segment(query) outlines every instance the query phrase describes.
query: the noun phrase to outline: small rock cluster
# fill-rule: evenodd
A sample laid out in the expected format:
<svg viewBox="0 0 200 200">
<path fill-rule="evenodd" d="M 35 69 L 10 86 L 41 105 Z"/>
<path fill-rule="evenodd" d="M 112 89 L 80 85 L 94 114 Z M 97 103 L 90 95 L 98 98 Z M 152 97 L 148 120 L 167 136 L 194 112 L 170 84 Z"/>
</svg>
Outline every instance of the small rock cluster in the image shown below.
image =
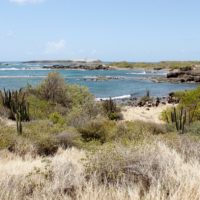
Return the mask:
<svg viewBox="0 0 200 200">
<path fill-rule="evenodd" d="M 122 105 L 126 105 L 136 107 L 145 107 L 149 108 L 152 107 L 156 107 L 160 105 L 172 104 L 176 104 L 179 103 L 179 99 L 178 98 L 174 96 L 174 93 L 170 93 L 169 96 L 165 97 L 145 97 L 147 96 L 141 97 L 133 97 L 126 99 L 117 100 L 118 103 Z"/>
</svg>

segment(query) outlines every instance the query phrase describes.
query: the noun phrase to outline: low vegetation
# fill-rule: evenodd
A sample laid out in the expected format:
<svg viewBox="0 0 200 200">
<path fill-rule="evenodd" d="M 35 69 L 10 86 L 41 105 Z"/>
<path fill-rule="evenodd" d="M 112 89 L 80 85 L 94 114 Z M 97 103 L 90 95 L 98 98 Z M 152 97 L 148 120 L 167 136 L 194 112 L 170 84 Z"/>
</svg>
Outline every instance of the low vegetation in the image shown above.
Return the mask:
<svg viewBox="0 0 200 200">
<path fill-rule="evenodd" d="M 154 200 L 158 199 L 181 200 L 200 199 L 200 175 L 199 171 L 200 163 L 200 107 L 199 101 L 200 95 L 199 89 L 174 94 L 180 99 L 180 104 L 173 108 L 164 112 L 162 118 L 169 123 L 163 124 L 148 123 L 141 121 L 128 122 L 123 120 L 121 109 L 112 99 L 98 103 L 87 89 L 79 86 L 66 84 L 61 76 L 56 73 L 51 73 L 40 85 L 33 87 L 29 86 L 18 91 L 2 91 L 0 105 L 0 199 L 38 199 L 70 199 L 75 200 L 98 199 L 119 199 Z M 20 134 L 18 130 L 18 120 L 16 116 L 17 112 L 22 112 L 17 108 L 11 119 L 10 113 L 14 111 L 10 103 L 5 103 L 5 99 L 9 99 L 12 105 L 26 105 L 26 112 L 29 119 L 21 118 L 21 124 L 22 128 Z M 148 91 L 143 101 L 151 97 Z"/>
<path fill-rule="evenodd" d="M 160 69 L 179 69 L 187 67 L 200 66 L 200 62 L 198 61 L 165 61 L 155 63 L 147 62 L 128 62 L 125 61 L 121 62 L 117 62 L 111 63 L 111 67 L 112 66 L 119 68 L 124 68 L 135 69 L 142 68 L 159 70 Z"/>
</svg>

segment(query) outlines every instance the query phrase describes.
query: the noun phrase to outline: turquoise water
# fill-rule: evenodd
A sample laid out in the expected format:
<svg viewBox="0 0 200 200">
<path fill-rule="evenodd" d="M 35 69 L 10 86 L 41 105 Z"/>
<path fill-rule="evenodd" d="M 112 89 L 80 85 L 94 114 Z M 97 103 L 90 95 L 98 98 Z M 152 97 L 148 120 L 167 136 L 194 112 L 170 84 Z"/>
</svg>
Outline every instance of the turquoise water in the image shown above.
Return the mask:
<svg viewBox="0 0 200 200">
<path fill-rule="evenodd" d="M 155 83 L 147 79 L 151 77 L 158 76 L 164 76 L 167 74 L 163 71 L 156 72 L 148 71 L 146 72 L 142 70 L 111 70 L 107 71 L 99 70 L 90 71 L 86 70 L 57 70 L 65 79 L 66 82 L 70 83 L 77 84 L 88 87 L 91 93 L 93 93 L 97 98 L 114 97 L 124 96 L 132 94 L 136 96 L 140 96 L 144 95 L 146 90 L 150 90 L 151 96 L 166 96 L 169 92 L 179 90 L 193 89 L 198 86 L 195 84 L 185 84 L 163 83 Z M 18 89 L 24 87 L 28 84 L 35 85 L 39 83 L 46 77 L 48 73 L 56 70 L 48 70 L 42 69 L 42 67 L 38 65 L 30 65 L 19 63 L 9 63 L 7 64 L 0 64 L 0 89 L 6 88 L 7 89 Z M 89 78 L 93 78 L 97 76 L 106 76 L 118 78 L 104 81 L 93 81 Z"/>
</svg>

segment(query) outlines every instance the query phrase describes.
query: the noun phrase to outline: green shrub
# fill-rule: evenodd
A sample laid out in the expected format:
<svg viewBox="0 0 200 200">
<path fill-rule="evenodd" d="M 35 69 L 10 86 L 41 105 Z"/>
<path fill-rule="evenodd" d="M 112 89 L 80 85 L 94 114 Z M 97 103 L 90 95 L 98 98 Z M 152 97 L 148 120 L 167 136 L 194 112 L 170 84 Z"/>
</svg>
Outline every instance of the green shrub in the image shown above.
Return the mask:
<svg viewBox="0 0 200 200">
<path fill-rule="evenodd" d="M 123 114 L 122 116 L 121 111 L 120 109 L 114 101 L 110 98 L 109 100 L 102 101 L 104 102 L 102 103 L 103 109 L 105 113 L 111 121 L 112 120 L 119 120 L 123 119 Z"/>
<path fill-rule="evenodd" d="M 73 106 L 75 107 L 86 104 L 88 102 L 92 102 L 90 101 L 94 102 L 94 97 L 89 91 L 87 87 L 85 87 L 77 85 L 71 85 L 69 84 L 65 87 L 67 87 L 67 91 L 68 99 L 69 97 L 72 105 Z"/>
<path fill-rule="evenodd" d="M 82 127 L 78 129 L 81 135 L 85 141 L 98 140 L 102 143 L 106 142 L 107 141 L 113 137 L 115 127 L 115 123 L 114 122 L 103 119 L 98 119 L 87 122 L 83 127 Z"/>
<path fill-rule="evenodd" d="M 39 93 L 43 99 L 44 98 L 46 100 L 51 101 L 49 102 L 57 103 L 61 104 L 65 106 L 69 106 L 69 102 L 70 103 L 67 95 L 67 91 L 66 84 L 64 78 L 63 78 L 59 75 L 60 74 L 56 72 L 53 72 L 49 73 L 47 78 L 38 86 Z"/>
<path fill-rule="evenodd" d="M 33 95 L 30 95 L 28 98 L 29 105 L 30 109 L 30 116 L 32 120 L 41 119 L 47 119 L 50 114 L 54 111 L 54 105 L 52 105 L 52 104 L 45 100 L 40 99 L 40 98 Z"/>
<path fill-rule="evenodd" d="M 73 126 L 77 128 L 82 126 L 92 119 L 97 119 L 95 118 L 103 116 L 103 112 L 100 104 L 92 100 L 91 100 L 86 102 L 82 105 L 76 106 L 75 105 L 72 109 L 68 114 L 67 117 L 67 121 L 68 125 Z"/>
<path fill-rule="evenodd" d="M 0 124 L 0 129 L 1 127 L 0 134 L 0 150 L 4 149 L 8 149 L 11 145 L 12 146 L 15 141 L 17 137 L 16 130 L 8 127 L 6 127 Z"/>
<path fill-rule="evenodd" d="M 36 152 L 40 155 L 44 156 L 45 155 L 53 155 L 57 150 L 59 146 L 59 144 L 55 136 L 61 132 L 63 132 L 66 128 L 65 124 L 61 126 L 53 123 L 47 120 L 42 120 L 40 121 L 36 121 L 25 124 L 24 125 L 24 130 L 22 136 L 31 141 L 32 143 L 36 148 Z"/>
<path fill-rule="evenodd" d="M 53 112 L 55 113 L 50 114 L 49 118 L 54 124 L 58 124 L 63 125 L 65 122 L 64 118 L 57 112 Z"/>
<path fill-rule="evenodd" d="M 108 114 L 108 118 L 111 120 L 122 120 L 123 118 L 123 117 L 122 113 L 118 112 L 113 112 Z"/>
<path fill-rule="evenodd" d="M 189 123 L 191 123 L 197 120 L 200 120 L 200 87 L 199 87 L 196 89 L 183 92 L 176 92 L 175 95 L 180 99 L 179 110 L 182 107 L 187 110 L 187 111 L 189 114 Z"/>
<path fill-rule="evenodd" d="M 133 144 L 136 146 L 139 144 L 143 143 L 146 139 L 150 142 L 150 140 L 154 134 L 155 135 L 167 133 L 167 130 L 165 125 L 156 124 L 152 123 L 149 123 L 141 121 L 136 121 L 134 122 L 124 122 L 117 124 L 116 129 L 114 136 L 115 141 L 121 142 L 124 144 Z"/>
</svg>

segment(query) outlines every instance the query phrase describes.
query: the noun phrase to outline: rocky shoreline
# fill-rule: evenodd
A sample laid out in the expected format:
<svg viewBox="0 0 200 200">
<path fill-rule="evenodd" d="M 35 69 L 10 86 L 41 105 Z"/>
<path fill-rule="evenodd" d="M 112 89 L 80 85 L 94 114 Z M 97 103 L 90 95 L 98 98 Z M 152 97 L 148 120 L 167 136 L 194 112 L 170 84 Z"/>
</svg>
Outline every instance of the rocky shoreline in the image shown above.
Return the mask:
<svg viewBox="0 0 200 200">
<path fill-rule="evenodd" d="M 200 83 L 200 67 L 194 66 L 192 67 L 186 67 L 174 70 L 167 73 L 166 77 L 157 77 L 152 78 L 152 81 L 157 82 L 166 82 L 181 83 Z"/>
<path fill-rule="evenodd" d="M 123 106 L 141 107 L 148 107 L 146 108 L 154 107 L 158 107 L 159 105 L 163 105 L 170 104 L 174 105 L 179 103 L 179 99 L 176 97 L 174 91 L 167 96 L 159 97 L 151 97 L 147 95 L 142 97 L 135 97 L 131 95 L 129 96 L 131 97 L 119 98 L 112 98 L 112 100 L 116 102 L 118 105 Z M 108 98 L 98 98 L 98 101 L 104 101 L 110 99 Z"/>
</svg>

